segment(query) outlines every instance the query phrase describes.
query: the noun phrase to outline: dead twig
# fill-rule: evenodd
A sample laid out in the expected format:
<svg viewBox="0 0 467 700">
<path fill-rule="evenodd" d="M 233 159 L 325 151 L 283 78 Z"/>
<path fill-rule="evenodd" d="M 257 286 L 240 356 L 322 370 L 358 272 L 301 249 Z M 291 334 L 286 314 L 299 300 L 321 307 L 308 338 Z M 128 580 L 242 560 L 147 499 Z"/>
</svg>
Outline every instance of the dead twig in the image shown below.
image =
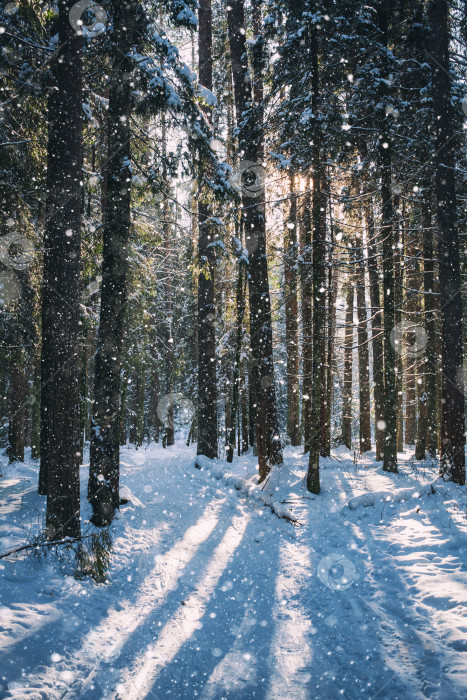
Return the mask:
<svg viewBox="0 0 467 700">
<path fill-rule="evenodd" d="M 84 539 L 91 537 L 91 535 L 82 535 L 84 536 L 74 538 L 68 537 L 61 540 L 40 542 L 38 543 L 29 543 L 8 551 L 0 554 L 0 559 L 2 559 L 19 552 L 30 549 L 35 549 L 43 547 L 48 547 L 68 544 L 71 543 L 81 541 Z"/>
</svg>

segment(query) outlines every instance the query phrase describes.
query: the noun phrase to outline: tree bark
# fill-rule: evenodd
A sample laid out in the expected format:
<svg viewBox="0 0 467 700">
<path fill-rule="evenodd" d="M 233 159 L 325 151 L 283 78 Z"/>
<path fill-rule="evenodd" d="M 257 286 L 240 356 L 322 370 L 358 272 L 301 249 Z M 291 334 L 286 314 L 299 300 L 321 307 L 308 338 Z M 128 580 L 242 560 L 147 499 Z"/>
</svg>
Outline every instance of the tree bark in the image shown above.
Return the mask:
<svg viewBox="0 0 467 700">
<path fill-rule="evenodd" d="M 284 277 L 287 366 L 287 433 L 291 446 L 298 446 L 300 442 L 299 403 L 300 398 L 298 376 L 299 368 L 298 345 L 298 290 L 297 267 L 298 247 L 297 232 L 297 206 L 294 189 L 294 180 L 293 175 L 290 179 L 290 193 L 291 197 L 289 213 L 284 230 Z"/>
<path fill-rule="evenodd" d="M 383 255 L 383 293 L 384 327 L 384 429 L 383 471 L 397 472 L 397 411 L 396 360 L 395 348 L 391 340 L 391 334 L 395 325 L 395 285 L 393 244 L 394 240 L 393 228 L 394 218 L 392 183 L 392 149 L 389 128 L 389 117 L 385 112 L 385 105 L 388 98 L 388 83 L 381 81 L 381 108 L 379 144 L 378 150 L 381 182 L 381 206 L 382 212 L 381 231 Z M 379 15 L 379 26 L 381 33 L 383 76 L 388 81 L 390 68 L 387 64 L 388 28 L 389 7 L 387 0 L 381 4 Z"/>
<path fill-rule="evenodd" d="M 8 454 L 10 462 L 17 461 L 24 462 L 26 407 L 26 393 L 25 362 L 24 351 L 20 348 L 16 348 L 10 353 L 9 370 L 9 388 L 8 395 L 9 411 Z"/>
<path fill-rule="evenodd" d="M 245 361 L 244 359 L 241 360 L 240 379 L 241 395 L 240 399 L 241 407 L 241 429 L 242 433 L 241 450 L 242 454 L 248 452 L 249 442 L 249 432 L 248 419 L 249 415 L 248 406 L 248 394 L 246 382 Z"/>
<path fill-rule="evenodd" d="M 301 227 L 301 305 L 302 331 L 302 369 L 303 375 L 302 398 L 302 419 L 304 442 L 304 450 L 305 454 L 310 450 L 312 375 L 313 342 L 312 329 L 312 300 L 313 296 L 312 273 L 312 231 L 311 210 L 310 181 L 307 180 L 307 192 L 304 199 Z"/>
<path fill-rule="evenodd" d="M 328 315 L 328 322 L 329 326 L 328 333 L 327 362 L 326 375 L 327 373 L 326 388 L 326 429 L 323 441 L 323 446 L 322 453 L 326 456 L 330 456 L 331 452 L 331 429 L 334 377 L 335 363 L 334 350 L 336 318 L 336 303 L 338 279 L 332 265 L 332 251 L 331 249 L 329 267 L 329 292 Z M 333 242 L 332 224 L 331 226 L 331 242 Z"/>
<path fill-rule="evenodd" d="M 79 298 L 81 218 L 82 206 L 82 39 L 69 23 L 69 12 L 75 0 L 62 0 L 58 5 L 57 30 L 59 49 L 52 65 L 54 85 L 48 100 L 49 135 L 47 157 L 47 191 L 42 300 L 41 414 L 41 471 L 39 483 L 39 493 L 47 493 L 47 509 L 46 520 L 49 539 L 80 536 L 80 502 L 79 479 L 80 447 L 79 438 Z"/>
<path fill-rule="evenodd" d="M 130 105 L 132 64 L 127 55 L 131 49 L 133 38 L 133 23 L 134 3 L 120 3 L 115 0 L 113 4 L 113 33 L 111 37 L 111 79 L 109 91 L 106 208 L 103 237 L 102 283 L 100 317 L 95 365 L 94 396 L 88 494 L 93 510 L 93 523 L 99 527 L 110 523 L 119 504 L 119 410 L 124 324 L 127 296 L 128 253 L 131 222 L 131 156 Z"/>
<path fill-rule="evenodd" d="M 199 352 L 198 375 L 198 440 L 197 453 L 212 459 L 218 456 L 217 435 L 217 392 L 215 330 L 215 303 L 214 284 L 215 262 L 213 249 L 211 245 L 214 241 L 215 233 L 206 192 L 201 192 L 198 208 L 199 220 L 198 255 L 199 270 L 198 285 L 198 342 Z M 198 40 L 199 62 L 199 83 L 212 92 L 213 86 L 212 41 L 212 19 L 211 0 L 200 0 L 199 9 L 199 27 Z M 206 116 L 211 120 L 209 109 Z"/>
<path fill-rule="evenodd" d="M 402 264 L 402 248 L 405 244 L 400 213 L 400 198 L 397 194 L 393 200 L 394 204 L 395 218 L 394 226 L 393 230 L 394 234 L 394 250 L 393 254 L 394 264 L 394 278 L 395 282 L 394 295 L 395 317 L 395 324 L 398 325 L 402 322 L 402 310 L 404 279 L 404 268 Z M 397 451 L 403 452 L 404 445 L 404 399 L 403 386 L 405 358 L 401 346 L 396 354 L 396 393 L 397 413 L 396 417 Z"/>
<path fill-rule="evenodd" d="M 318 117 L 320 110 L 320 84 L 318 50 L 318 41 L 315 26 L 311 31 L 310 54 L 312 70 L 312 112 L 315 116 L 312 155 L 313 181 L 312 202 L 313 232 L 313 270 L 312 329 L 313 345 L 311 411 L 310 420 L 310 447 L 307 477 L 307 490 L 318 495 L 320 489 L 319 460 L 321 446 L 321 379 L 325 358 L 326 338 L 324 332 L 326 317 L 326 206 L 326 176 L 323 152 L 321 125 Z"/>
<path fill-rule="evenodd" d="M 381 312 L 380 287 L 374 219 L 370 195 L 367 195 L 367 199 L 364 204 L 364 212 L 367 241 L 367 263 L 369 279 L 369 287 L 371 311 L 371 334 L 373 369 L 373 383 L 374 405 L 375 424 L 374 428 L 375 440 L 376 461 L 382 461 L 384 446 L 384 431 L 382 427 L 384 419 L 383 407 L 384 387 L 382 317 Z"/>
<path fill-rule="evenodd" d="M 31 455 L 32 459 L 40 459 L 40 395 L 41 381 L 40 358 L 40 354 L 38 358 L 34 358 L 33 369 L 33 382 L 31 400 Z"/>
<path fill-rule="evenodd" d="M 242 219 L 249 261 L 250 334 L 254 368 L 256 415 L 256 435 L 260 482 L 265 479 L 273 465 L 283 463 L 277 415 L 272 338 L 272 324 L 266 248 L 266 231 L 265 208 L 261 183 L 258 179 L 258 171 L 263 168 L 263 140 L 262 108 L 260 104 L 255 105 L 256 114 L 251 112 L 253 92 L 246 48 L 246 33 L 243 0 L 234 0 L 229 4 L 228 25 L 240 156 L 241 160 L 238 166 L 242 180 Z M 262 86 L 258 68 L 261 39 L 258 35 L 255 41 L 256 64 L 255 69 L 255 98 L 261 94 Z M 256 186 L 252 187 L 249 180 L 252 175 Z"/>
<path fill-rule="evenodd" d="M 155 349 L 155 341 L 153 347 L 152 357 L 156 359 L 152 368 L 150 392 L 150 431 L 151 429 L 150 439 L 157 443 L 159 442 L 160 422 L 157 410 L 159 402 L 159 375 L 157 351 Z"/>
<path fill-rule="evenodd" d="M 344 337 L 344 361 L 343 378 L 342 401 L 342 443 L 350 450 L 352 447 L 352 413 L 353 367 L 353 334 L 354 296 L 354 284 L 351 277 L 348 282 L 346 298 L 345 330 Z"/>
<path fill-rule="evenodd" d="M 437 394 L 436 381 L 438 370 L 437 338 L 438 334 L 436 319 L 434 255 L 431 201 L 423 203 L 422 215 L 423 237 L 424 279 L 424 293 L 425 327 L 427 335 L 425 374 L 426 411 L 426 425 L 427 435 L 425 445 L 430 457 L 436 458 L 438 450 Z"/>
<path fill-rule="evenodd" d="M 405 370 L 406 378 L 406 409 L 405 442 L 409 445 L 415 445 L 417 432 L 417 417 L 416 378 L 418 361 L 408 357 Z M 417 253 L 414 241 L 407 241 L 407 251 L 410 261 L 407 270 L 407 280 L 406 307 L 409 319 L 418 319 L 420 316 L 420 297 L 417 292 L 419 288 L 421 278 Z"/>
<path fill-rule="evenodd" d="M 325 250 L 324 271 L 324 279 L 323 286 L 325 289 L 323 301 L 324 307 L 324 323 L 322 331 L 322 341 L 324 344 L 324 351 L 323 362 L 321 366 L 321 387 L 320 410 L 320 455 L 327 458 L 330 454 L 330 440 L 328 440 L 329 431 L 328 408 L 328 368 L 331 362 L 329 354 L 330 330 L 330 324 L 329 320 L 330 314 L 331 292 L 331 281 L 330 277 L 331 265 L 328 260 L 330 256 L 330 251 Z M 326 178 L 326 188 L 328 188 L 328 183 Z"/>
<path fill-rule="evenodd" d="M 230 413 L 230 429 L 228 433 L 227 458 L 228 463 L 232 463 L 236 439 L 237 427 L 240 436 L 240 423 L 239 419 L 240 401 L 240 376 L 241 354 L 243 327 L 243 322 L 245 306 L 244 301 L 243 263 L 240 259 L 238 262 L 238 273 L 236 291 L 236 324 L 235 353 L 232 377 L 232 401 Z"/>
<path fill-rule="evenodd" d="M 369 356 L 369 340 L 366 309 L 365 276 L 365 270 L 363 256 L 363 247 L 358 250 L 358 259 L 356 270 L 356 300 L 358 324 L 357 332 L 358 346 L 359 390 L 359 427 L 360 449 L 361 453 L 371 450 L 370 404 Z"/>
<path fill-rule="evenodd" d="M 449 55 L 448 11 L 447 0 L 430 0 L 429 7 L 430 39 L 429 51 L 431 55 L 432 79 L 432 91 L 435 129 L 434 158 L 437 205 L 439 275 L 441 300 L 442 380 L 440 473 L 445 477 L 461 485 L 465 484 L 465 450 L 462 302 L 455 176 L 455 144 L 452 118 Z"/>
</svg>

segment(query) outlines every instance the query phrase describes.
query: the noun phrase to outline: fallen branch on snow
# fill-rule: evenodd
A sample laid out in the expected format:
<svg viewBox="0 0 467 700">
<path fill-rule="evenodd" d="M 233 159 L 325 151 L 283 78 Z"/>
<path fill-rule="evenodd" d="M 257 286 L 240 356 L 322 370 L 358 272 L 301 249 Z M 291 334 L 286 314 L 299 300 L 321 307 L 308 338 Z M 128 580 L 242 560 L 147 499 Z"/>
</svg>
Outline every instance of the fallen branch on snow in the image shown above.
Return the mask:
<svg viewBox="0 0 467 700">
<path fill-rule="evenodd" d="M 0 554 L 0 559 L 6 558 L 11 555 L 25 550 L 69 544 L 74 542 L 78 542 L 92 536 L 90 535 L 84 535 L 82 536 L 73 538 L 69 537 L 61 540 L 30 543 L 21 546 L 16 548 Z"/>
</svg>

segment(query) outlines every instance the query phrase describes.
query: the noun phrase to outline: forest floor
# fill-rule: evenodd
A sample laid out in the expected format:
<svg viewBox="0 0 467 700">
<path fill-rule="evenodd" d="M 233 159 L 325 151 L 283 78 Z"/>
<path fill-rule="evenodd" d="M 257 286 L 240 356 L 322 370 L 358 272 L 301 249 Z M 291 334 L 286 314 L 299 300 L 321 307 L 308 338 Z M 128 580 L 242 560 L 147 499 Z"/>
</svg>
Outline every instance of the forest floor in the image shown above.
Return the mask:
<svg viewBox="0 0 467 700">
<path fill-rule="evenodd" d="M 255 458 L 250 454 L 235 459 L 232 466 L 200 459 L 201 470 L 194 467 L 195 450 L 180 443 L 166 450 L 154 445 L 136 450 L 132 447 L 121 450 L 122 494 L 127 500 L 112 527 L 114 551 L 106 583 L 76 579 L 67 553 L 38 557 L 24 552 L 0 561 L 0 698 L 164 700 L 168 698 L 234 699 L 433 698 L 445 700 L 467 697 L 467 489 L 436 479 L 436 467 L 414 462 L 408 449 L 400 455 L 400 474 L 385 474 L 369 452 L 354 465 L 352 453 L 340 448 L 322 462 L 322 492 L 316 497 L 307 493 L 303 483 L 307 460 L 298 447 L 285 449 L 285 463 L 263 491 L 255 485 Z M 8 466 L 2 457 L 0 485 L 0 553 L 32 539 L 43 524 L 45 499 L 36 494 L 38 470 L 34 462 Z M 87 465 L 82 466 L 83 531 L 88 531 L 89 504 L 85 501 Z M 298 524 L 277 516 L 290 515 Z"/>
</svg>

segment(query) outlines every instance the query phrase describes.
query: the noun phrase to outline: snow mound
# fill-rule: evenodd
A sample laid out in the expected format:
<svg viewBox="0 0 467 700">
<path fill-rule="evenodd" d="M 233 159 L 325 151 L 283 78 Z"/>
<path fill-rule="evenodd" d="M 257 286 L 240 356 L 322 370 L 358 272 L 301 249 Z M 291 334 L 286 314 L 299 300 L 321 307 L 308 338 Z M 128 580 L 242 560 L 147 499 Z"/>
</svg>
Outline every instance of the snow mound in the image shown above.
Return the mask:
<svg viewBox="0 0 467 700">
<path fill-rule="evenodd" d="M 278 484 L 284 481 L 282 477 L 284 468 L 279 466 L 273 468 L 265 482 L 258 484 L 256 475 L 249 477 L 243 477 L 233 473 L 228 469 L 223 467 L 215 460 L 211 460 L 203 455 L 198 455 L 195 459 L 195 466 L 199 469 L 209 471 L 218 480 L 271 509 L 272 512 L 280 518 L 288 520 L 297 525 L 298 521 L 288 508 L 282 504 L 274 500 L 273 494 L 278 488 Z"/>
<path fill-rule="evenodd" d="M 122 499 L 126 503 L 130 503 L 135 506 L 145 508 L 144 504 L 137 498 L 127 486 L 120 486 L 119 493 L 121 501 Z"/>
<path fill-rule="evenodd" d="M 378 503 L 384 502 L 391 503 L 399 503 L 435 493 L 434 481 L 419 487 L 403 488 L 392 491 L 385 490 L 381 491 L 369 492 L 350 498 L 340 511 L 343 512 L 347 509 L 354 510 L 361 506 L 362 507 L 374 506 Z"/>
</svg>

